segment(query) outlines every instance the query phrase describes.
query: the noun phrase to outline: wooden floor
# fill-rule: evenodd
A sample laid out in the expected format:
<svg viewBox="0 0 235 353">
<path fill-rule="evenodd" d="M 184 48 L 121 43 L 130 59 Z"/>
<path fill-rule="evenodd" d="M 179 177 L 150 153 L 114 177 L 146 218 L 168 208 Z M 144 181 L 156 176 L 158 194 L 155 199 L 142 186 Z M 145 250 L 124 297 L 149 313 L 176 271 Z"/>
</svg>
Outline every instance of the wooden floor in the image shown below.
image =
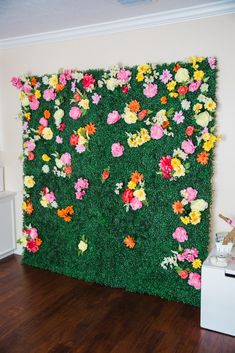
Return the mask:
<svg viewBox="0 0 235 353">
<path fill-rule="evenodd" d="M 20 257 L 16 256 L 0 264 L 0 353 L 235 353 L 235 338 L 201 329 L 199 325 L 199 309 L 179 303 L 168 302 L 156 297 L 145 295 L 129 293 L 119 289 L 106 288 L 102 286 L 85 282 L 27 266 L 20 265 Z"/>
</svg>

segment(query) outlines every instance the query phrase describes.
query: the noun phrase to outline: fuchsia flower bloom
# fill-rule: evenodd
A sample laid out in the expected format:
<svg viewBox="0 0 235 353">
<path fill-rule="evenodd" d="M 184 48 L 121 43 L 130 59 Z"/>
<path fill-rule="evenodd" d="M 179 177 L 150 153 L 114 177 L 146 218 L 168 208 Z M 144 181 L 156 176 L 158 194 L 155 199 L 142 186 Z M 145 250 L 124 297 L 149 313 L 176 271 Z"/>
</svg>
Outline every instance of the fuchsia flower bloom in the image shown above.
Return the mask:
<svg viewBox="0 0 235 353">
<path fill-rule="evenodd" d="M 12 85 L 18 89 L 20 89 L 23 85 L 23 84 L 19 77 L 12 77 L 11 81 Z"/>
<path fill-rule="evenodd" d="M 141 209 L 143 204 L 142 203 L 137 197 L 133 197 L 130 202 L 130 205 L 133 210 L 136 210 Z"/>
<path fill-rule="evenodd" d="M 155 140 L 161 139 L 164 135 L 164 131 L 162 127 L 160 125 L 156 124 L 152 126 L 150 132 L 150 134 L 152 139 L 157 139 Z"/>
<path fill-rule="evenodd" d="M 189 275 L 188 284 L 192 286 L 196 289 L 200 289 L 201 287 L 201 275 L 195 272 L 191 272 Z"/>
<path fill-rule="evenodd" d="M 36 244 L 35 240 L 29 240 L 27 243 L 27 249 L 29 252 L 33 252 L 34 253 L 38 251 L 39 249 L 39 248 Z"/>
<path fill-rule="evenodd" d="M 24 83 L 23 87 L 22 85 L 22 90 L 26 93 L 30 93 L 32 89 L 31 85 L 28 83 Z"/>
<path fill-rule="evenodd" d="M 33 98 L 31 102 L 30 101 L 30 106 L 31 110 L 37 110 L 39 106 L 40 103 L 39 102 L 37 99 Z"/>
<path fill-rule="evenodd" d="M 107 124 L 110 125 L 114 124 L 120 120 L 121 118 L 120 114 L 116 111 L 114 111 L 110 113 L 109 112 L 107 120 Z"/>
<path fill-rule="evenodd" d="M 66 78 L 65 74 L 63 73 L 61 74 L 60 74 L 59 78 L 59 82 L 63 85 L 65 86 L 67 81 Z"/>
<path fill-rule="evenodd" d="M 193 154 L 195 152 L 196 146 L 194 146 L 192 140 L 186 140 L 182 142 L 181 147 L 184 151 L 185 153 L 189 154 Z"/>
<path fill-rule="evenodd" d="M 44 99 L 47 101 L 55 100 L 56 96 L 56 94 L 53 88 L 48 88 L 50 89 L 45 90 L 43 94 Z"/>
<path fill-rule="evenodd" d="M 128 70 L 122 69 L 118 72 L 117 76 L 118 80 L 123 81 L 121 82 L 127 83 L 129 80 L 131 76 L 131 72 Z"/>
<path fill-rule="evenodd" d="M 69 115 L 72 119 L 76 120 L 80 118 L 82 113 L 81 114 L 81 109 L 79 107 L 75 107 L 75 106 L 71 108 L 69 114 Z"/>
<path fill-rule="evenodd" d="M 144 88 L 143 92 L 144 94 L 147 98 L 151 98 L 153 97 L 157 94 L 158 90 L 158 86 L 155 84 L 150 83 Z"/>
<path fill-rule="evenodd" d="M 122 145 L 118 142 L 119 143 L 114 143 L 111 148 L 112 153 L 113 157 L 119 157 L 123 155 L 124 151 L 124 146 Z"/>
<path fill-rule="evenodd" d="M 89 90 L 95 83 L 95 79 L 93 78 L 92 74 L 88 75 L 89 74 L 84 74 L 83 79 L 83 83 L 82 81 L 83 87 L 85 90 Z"/>
<path fill-rule="evenodd" d="M 174 232 L 172 236 L 173 236 L 173 238 L 177 240 L 180 244 L 181 243 L 185 241 L 188 240 L 188 235 L 186 231 L 183 227 L 177 227 Z"/>
<path fill-rule="evenodd" d="M 169 82 L 169 81 L 172 77 L 172 75 L 168 69 L 164 69 L 166 70 L 163 70 L 162 75 L 160 77 L 161 82 L 163 82 L 165 84 Z"/>
<path fill-rule="evenodd" d="M 51 203 L 54 201 L 55 201 L 55 196 L 54 192 L 50 192 L 45 194 L 46 198 L 50 204 Z"/>
<path fill-rule="evenodd" d="M 199 252 L 196 248 L 190 248 L 192 249 L 187 248 L 185 249 L 184 250 L 182 254 L 178 254 L 177 256 L 178 260 L 184 262 L 185 260 L 189 262 L 193 262 L 198 256 Z"/>
<path fill-rule="evenodd" d="M 173 169 L 173 168 L 171 164 L 172 157 L 170 156 L 165 156 L 161 158 L 159 165 L 160 169 L 161 169 L 163 178 L 171 178 L 171 173 Z"/>
<path fill-rule="evenodd" d="M 37 228 L 33 228 L 35 227 L 29 229 L 29 234 L 30 238 L 34 240 L 35 239 L 37 238 L 38 234 Z"/>
<path fill-rule="evenodd" d="M 76 199 L 82 200 L 85 194 L 86 194 L 84 190 L 78 189 L 79 190 L 75 193 Z"/>
<path fill-rule="evenodd" d="M 192 92 L 196 91 L 200 86 L 201 85 L 201 81 L 197 81 L 195 82 L 191 82 L 189 86 L 189 91 Z"/>
<path fill-rule="evenodd" d="M 75 149 L 76 149 L 76 151 L 80 154 L 84 152 L 85 152 L 86 149 L 84 145 L 80 144 L 81 145 L 78 144 Z"/>
<path fill-rule="evenodd" d="M 61 144 L 63 143 L 63 138 L 59 136 L 56 136 L 56 143 Z"/>
</svg>

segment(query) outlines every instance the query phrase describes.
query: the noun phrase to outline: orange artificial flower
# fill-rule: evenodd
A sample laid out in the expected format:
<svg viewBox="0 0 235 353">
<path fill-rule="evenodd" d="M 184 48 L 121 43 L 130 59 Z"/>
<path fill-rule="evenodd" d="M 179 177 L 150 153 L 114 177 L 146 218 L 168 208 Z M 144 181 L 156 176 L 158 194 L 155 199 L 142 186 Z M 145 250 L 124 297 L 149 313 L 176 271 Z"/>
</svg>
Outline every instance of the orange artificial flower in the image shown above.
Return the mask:
<svg viewBox="0 0 235 353">
<path fill-rule="evenodd" d="M 169 120 L 167 120 L 162 123 L 162 127 L 163 129 L 167 128 L 170 124 Z"/>
<path fill-rule="evenodd" d="M 45 127 L 41 125 L 38 127 L 38 133 L 41 137 L 43 131 Z"/>
<path fill-rule="evenodd" d="M 35 241 L 36 245 L 39 246 L 42 244 L 42 240 L 40 238 L 36 238 Z"/>
<path fill-rule="evenodd" d="M 167 98 L 168 97 L 164 96 L 162 98 L 161 96 L 160 102 L 161 100 L 161 104 L 166 104 L 167 102 Z"/>
<path fill-rule="evenodd" d="M 131 177 L 131 181 L 137 184 L 137 183 L 141 182 L 144 178 L 143 174 L 141 174 L 137 171 L 133 172 L 135 173 L 132 173 Z"/>
<path fill-rule="evenodd" d="M 31 215 L 32 214 L 34 210 L 33 205 L 30 201 L 31 200 L 27 200 L 26 202 L 26 206 L 25 210 L 26 214 Z"/>
<path fill-rule="evenodd" d="M 135 247 L 136 243 L 135 239 L 131 236 L 129 235 L 125 237 L 123 241 L 123 242 L 125 245 L 127 247 L 131 249 L 133 249 Z"/>
<path fill-rule="evenodd" d="M 87 135 L 92 135 L 96 132 L 96 128 L 95 124 L 91 123 L 90 123 L 85 126 L 86 132 L 89 134 Z"/>
<path fill-rule="evenodd" d="M 57 92 L 62 91 L 64 89 L 64 85 L 62 84 L 57 84 L 55 89 L 56 89 Z"/>
<path fill-rule="evenodd" d="M 32 77 L 31 80 L 31 84 L 34 88 L 35 85 L 36 87 L 37 81 L 35 77 Z"/>
<path fill-rule="evenodd" d="M 204 151 L 202 152 L 197 155 L 197 159 L 196 159 L 198 163 L 199 163 L 203 165 L 207 164 L 208 162 L 209 157 L 209 153 L 208 153 Z"/>
<path fill-rule="evenodd" d="M 140 111 L 140 105 L 138 101 L 134 100 L 132 101 L 128 104 L 128 106 L 131 112 L 135 112 L 136 113 Z"/>
<path fill-rule="evenodd" d="M 51 115 L 50 111 L 49 110 L 45 110 L 43 114 L 46 119 L 49 119 Z"/>
<path fill-rule="evenodd" d="M 174 213 L 178 214 L 182 214 L 184 210 L 183 204 L 179 201 L 176 201 L 172 206 Z"/>
<path fill-rule="evenodd" d="M 178 62 L 174 67 L 173 69 L 176 73 L 181 67 L 181 66 Z"/>
<path fill-rule="evenodd" d="M 62 209 L 58 209 L 57 214 L 59 217 L 64 219 L 64 221 L 69 222 L 73 219 L 72 218 L 71 216 L 75 213 L 74 212 L 73 206 L 67 206 L 66 208 Z"/>
</svg>

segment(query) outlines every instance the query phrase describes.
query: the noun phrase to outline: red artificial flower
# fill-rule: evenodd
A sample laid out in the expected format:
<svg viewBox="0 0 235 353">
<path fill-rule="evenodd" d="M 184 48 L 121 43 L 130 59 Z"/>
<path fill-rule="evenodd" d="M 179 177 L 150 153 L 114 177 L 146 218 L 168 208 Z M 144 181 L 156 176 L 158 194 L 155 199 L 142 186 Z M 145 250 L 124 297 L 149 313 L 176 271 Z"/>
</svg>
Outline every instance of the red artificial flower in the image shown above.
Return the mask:
<svg viewBox="0 0 235 353">
<path fill-rule="evenodd" d="M 187 130 L 185 131 L 187 136 L 192 136 L 192 135 L 194 131 L 194 127 L 193 126 L 189 126 L 185 129 Z"/>
<path fill-rule="evenodd" d="M 188 276 L 188 271 L 186 270 L 180 270 L 178 273 L 178 274 L 182 279 L 186 279 Z"/>
<path fill-rule="evenodd" d="M 79 93 L 75 93 L 74 95 L 74 99 L 77 103 L 78 102 L 81 100 L 81 97 Z"/>
<path fill-rule="evenodd" d="M 107 169 L 103 171 L 102 174 L 102 180 L 107 180 L 109 178 L 110 174 L 109 169 L 108 171 Z"/>
<path fill-rule="evenodd" d="M 188 91 L 188 87 L 186 86 L 180 86 L 178 89 L 178 93 L 181 95 L 185 95 Z"/>
<path fill-rule="evenodd" d="M 124 202 L 125 203 L 130 203 L 133 197 L 133 191 L 131 189 L 127 188 L 123 193 L 122 195 L 122 199 Z"/>
<path fill-rule="evenodd" d="M 28 159 L 30 160 L 34 160 L 35 156 L 33 152 L 30 151 L 28 154 Z"/>
<path fill-rule="evenodd" d="M 77 135 L 73 134 L 70 136 L 70 143 L 72 146 L 76 146 L 78 143 L 79 137 Z"/>
<path fill-rule="evenodd" d="M 138 113 L 138 116 L 139 120 L 143 120 L 147 115 L 148 114 L 148 110 L 146 109 L 143 110 Z"/>
<path fill-rule="evenodd" d="M 66 124 L 65 123 L 61 123 L 59 126 L 59 131 L 63 132 L 66 126 Z"/>
<path fill-rule="evenodd" d="M 122 88 L 122 92 L 125 94 L 127 94 L 129 90 L 127 86 L 125 84 Z"/>
<path fill-rule="evenodd" d="M 68 175 L 70 175 L 72 172 L 72 167 L 71 166 L 67 166 L 64 168 L 64 172 Z"/>
<path fill-rule="evenodd" d="M 29 240 L 27 243 L 27 249 L 29 252 L 33 252 L 34 253 L 38 251 L 39 249 L 39 248 L 36 244 L 35 240 Z"/>
<path fill-rule="evenodd" d="M 83 83 L 82 81 L 83 87 L 84 89 L 88 90 L 91 86 L 95 84 L 95 80 L 92 75 L 93 74 L 87 75 L 89 74 L 85 74 L 83 77 Z"/>
</svg>

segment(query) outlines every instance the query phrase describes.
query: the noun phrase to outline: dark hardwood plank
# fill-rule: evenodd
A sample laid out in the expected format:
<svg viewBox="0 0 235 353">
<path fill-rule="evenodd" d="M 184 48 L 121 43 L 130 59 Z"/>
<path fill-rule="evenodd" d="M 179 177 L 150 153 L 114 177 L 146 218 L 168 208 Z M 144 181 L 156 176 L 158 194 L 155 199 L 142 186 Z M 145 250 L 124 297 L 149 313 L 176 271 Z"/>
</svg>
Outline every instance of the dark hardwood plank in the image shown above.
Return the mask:
<svg viewBox="0 0 235 353">
<path fill-rule="evenodd" d="M 199 309 L 179 303 L 169 302 L 156 297 L 126 292 L 120 289 L 106 288 L 102 286 L 85 282 L 35 268 L 21 265 L 19 256 L 15 256 L 0 263 L 0 353 L 235 353 L 235 338 L 233 337 L 201 329 L 199 328 L 200 316 Z"/>
</svg>

